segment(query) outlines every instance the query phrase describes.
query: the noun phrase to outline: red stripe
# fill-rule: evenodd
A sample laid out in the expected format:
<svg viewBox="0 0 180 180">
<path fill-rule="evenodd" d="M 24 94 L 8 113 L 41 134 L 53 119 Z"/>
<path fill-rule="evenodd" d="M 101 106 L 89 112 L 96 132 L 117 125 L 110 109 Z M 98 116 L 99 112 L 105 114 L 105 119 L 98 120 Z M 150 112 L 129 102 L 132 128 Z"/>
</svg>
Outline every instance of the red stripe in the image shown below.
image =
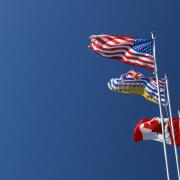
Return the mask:
<svg viewBox="0 0 180 180">
<path fill-rule="evenodd" d="M 126 36 L 116 35 L 109 35 L 114 37 L 116 37 L 114 38 L 125 40 L 131 42 L 133 39 L 134 41 L 134 38 L 130 36 Z"/>
<path fill-rule="evenodd" d="M 123 59 L 117 59 L 117 57 L 110 58 L 108 57 L 106 58 L 110 59 L 119 60 L 124 63 L 127 64 L 141 67 L 151 70 L 155 70 L 153 69 L 155 68 L 148 65 L 142 65 L 135 62 L 130 62 L 126 61 Z M 98 54 L 98 53 L 97 52 L 97 54 Z"/>
<path fill-rule="evenodd" d="M 109 42 L 104 41 L 104 40 L 99 38 L 96 40 L 103 44 L 102 44 L 110 47 L 117 47 L 118 48 L 117 46 L 132 46 L 132 43 L 121 43 L 120 42 L 118 44 L 114 45 L 109 44 Z M 95 43 L 92 43 L 95 44 Z M 104 48 L 104 47 L 103 48 Z M 120 48 L 120 47 L 119 48 Z"/>
<path fill-rule="evenodd" d="M 116 52 L 112 53 L 110 52 L 106 53 L 108 52 L 103 52 L 99 51 L 99 52 L 104 54 L 105 55 L 113 55 L 111 56 L 116 55 L 120 54 L 118 55 L 123 55 L 127 52 Z M 97 51 L 98 51 L 98 50 L 97 49 Z"/>
<path fill-rule="evenodd" d="M 124 62 L 128 61 L 128 58 L 130 60 L 136 60 L 136 61 L 144 63 L 148 65 L 149 63 L 149 65 L 153 65 L 154 63 L 153 62 L 149 62 L 141 59 L 139 58 L 135 58 L 129 57 L 125 55 L 122 57 L 116 56 L 107 57 L 106 55 L 107 54 L 101 53 L 105 55 L 104 56 L 106 56 L 107 58 L 111 58 L 116 59 L 114 58 L 121 60 L 126 61 Z M 123 59 L 126 58 L 127 58 L 127 59 Z M 131 63 L 133 62 L 128 62 Z"/>
<path fill-rule="evenodd" d="M 131 42 L 132 44 L 132 40 L 129 40 L 129 38 L 125 38 L 113 36 L 113 38 L 109 36 L 105 36 L 105 38 L 106 38 L 110 41 L 115 42 L 113 43 L 119 44 L 120 42 L 115 39 L 117 39 L 122 40 L 128 42 L 126 43 Z"/>
<path fill-rule="evenodd" d="M 150 55 L 140 54 L 137 52 L 138 53 L 134 53 L 130 51 L 128 53 L 132 55 L 141 56 L 143 56 L 152 60 L 154 59 L 153 56 Z"/>
<path fill-rule="evenodd" d="M 154 64 L 153 61 L 153 59 L 150 55 L 151 59 L 150 57 L 149 60 L 152 60 L 152 62 L 149 62 L 145 60 L 141 59 L 141 57 L 144 58 L 149 58 L 147 56 L 139 55 L 141 54 L 137 55 L 136 54 L 131 52 L 131 53 L 129 53 L 130 51 L 124 52 L 117 52 L 111 53 L 110 49 L 108 53 L 106 52 L 102 52 L 98 50 L 94 50 L 104 54 L 105 55 L 112 55 L 114 58 L 113 54 L 114 55 L 120 54 L 125 56 L 127 59 L 140 60 L 142 62 L 146 62 L 148 64 Z M 128 52 L 129 54 L 137 56 L 139 56 L 139 58 L 134 57 L 130 57 L 126 55 L 124 55 L 124 54 Z M 97 45 L 98 46 L 94 45 L 98 48 L 100 47 Z M 105 50 L 103 48 L 100 49 Z M 124 50 L 126 50 L 125 47 Z M 117 57 L 116 55 L 115 57 Z"/>
<path fill-rule="evenodd" d="M 144 63 L 153 65 L 154 63 L 155 62 L 150 62 L 142 59 L 140 58 L 136 58 L 130 57 L 126 55 L 123 56 L 126 57 L 128 59 L 136 60 L 140 62 L 143 62 Z"/>
<path fill-rule="evenodd" d="M 130 50 L 127 48 L 112 48 L 110 49 L 102 47 L 95 43 L 93 43 L 93 45 L 102 50 L 107 50 L 111 51 L 112 50 Z M 144 54 L 140 54 L 137 52 L 138 53 L 134 53 L 130 51 L 128 53 L 132 55 L 141 56 L 141 57 L 150 58 L 148 59 L 153 60 L 153 56 L 152 56 L 148 55 L 150 56 Z M 102 40 L 100 42 L 105 44 L 106 45 L 110 47 L 113 47 L 117 45 L 112 45 L 106 44 L 106 42 Z M 132 45 L 127 44 L 123 44 L 123 46 L 131 46 L 132 48 Z M 115 54 L 117 54 L 116 52 Z"/>
<path fill-rule="evenodd" d="M 126 64 L 129 64 L 142 67 L 147 69 L 151 70 L 155 69 L 153 67 L 149 66 L 147 62 L 144 61 L 139 59 L 139 60 L 138 59 L 138 58 L 132 60 L 137 60 L 140 62 L 142 62 L 148 65 L 143 65 L 142 65 L 135 62 L 128 62 L 128 60 L 124 60 L 124 59 L 117 56 L 109 57 L 108 57 L 104 55 L 106 57 L 109 59 L 111 59 L 120 60 Z M 151 62 L 153 63 L 149 62 L 149 64 L 153 65 L 155 63 Z M 98 51 L 93 51 L 96 52 L 98 54 L 99 54 Z M 95 50 L 91 47 L 89 47 L 89 48 Z M 127 58 L 130 59 L 132 58 Z"/>
<path fill-rule="evenodd" d="M 116 44 L 117 44 L 121 43 L 117 41 L 117 40 L 110 37 L 104 37 L 106 38 L 110 41 Z"/>
<path fill-rule="evenodd" d="M 138 58 L 132 57 L 128 57 L 130 56 L 125 55 L 126 58 L 135 60 L 139 60 L 141 62 L 146 62 L 148 64 L 155 64 L 153 62 L 149 62 L 145 60 L 144 60 L 140 58 L 142 57 L 146 58 L 149 58 L 146 56 L 141 55 L 141 57 L 140 57 Z M 106 56 L 107 55 L 115 55 L 121 54 L 119 55 L 123 55 L 127 52 L 117 52 L 112 53 L 110 49 L 109 52 L 102 52 L 99 50 L 94 50 L 101 53 L 102 53 Z M 96 44 L 92 44 L 95 46 L 100 49 L 104 50 L 104 48 L 102 48 L 98 45 Z M 128 52 L 128 53 L 132 55 L 136 55 L 137 54 L 133 53 L 129 51 Z M 123 48 L 121 49 L 116 49 L 119 50 L 127 50 L 127 48 Z M 149 60 L 153 60 L 152 56 L 150 56 Z M 139 55 L 140 56 L 140 54 L 137 55 L 138 56 Z M 116 57 L 118 56 L 114 56 Z"/>
<path fill-rule="evenodd" d="M 97 47 L 98 49 L 111 51 L 114 50 L 129 50 L 129 48 L 123 48 L 125 47 L 119 48 L 110 48 L 112 49 L 102 47 L 99 45 L 95 43 L 93 43 L 93 45 Z M 127 46 L 132 47 L 132 45 L 127 44 Z M 92 43 L 91 45 L 92 47 Z M 126 46 L 126 45 L 125 44 L 125 46 Z M 95 51 L 96 51 L 96 50 L 95 49 Z"/>
<path fill-rule="evenodd" d="M 155 63 L 151 62 L 148 62 L 138 58 L 126 58 L 130 60 L 132 59 L 133 60 L 137 60 L 135 61 L 139 62 L 149 65 L 153 65 Z M 129 60 L 125 60 L 124 57 L 120 60 L 127 61 Z M 134 62 L 128 62 L 131 63 L 136 63 Z M 141 65 L 140 64 L 140 66 L 141 66 Z"/>
<path fill-rule="evenodd" d="M 88 47 L 92 49 L 97 53 L 109 59 L 116 59 L 120 60 L 125 63 L 146 68 L 151 70 L 155 69 L 154 68 L 150 66 L 154 65 L 153 58 L 153 56 L 144 54 L 145 53 L 136 52 L 134 49 L 132 53 L 132 40 L 135 39 L 129 36 L 110 35 L 106 35 L 98 36 L 95 35 L 90 37 L 92 41 L 91 45 Z M 115 50 L 116 51 L 116 50 L 119 51 L 124 50 L 125 52 L 111 52 Z M 124 43 L 118 42 L 118 38 L 120 40 L 126 41 Z M 131 56 L 138 56 L 136 57 L 130 57 L 124 53 L 128 53 Z M 115 45 L 108 44 L 111 42 L 115 43 L 113 44 Z M 107 42 L 102 39 L 105 38 L 107 39 Z M 108 46 L 105 48 L 102 46 L 104 45 Z M 130 60 L 136 61 L 134 62 L 130 62 Z M 146 64 L 144 65 L 138 64 L 140 63 Z M 98 42 L 102 44 L 99 45 L 97 44 Z M 147 58 L 147 60 L 142 59 L 144 58 Z M 128 46 L 127 48 L 123 46 Z M 112 57 L 107 57 L 108 55 Z M 108 52 L 103 52 L 103 51 L 107 51 Z"/>
<path fill-rule="evenodd" d="M 135 39 L 134 38 L 130 36 L 126 36 L 112 35 L 92 35 L 89 37 L 92 41 L 93 38 L 95 40 L 99 38 L 110 38 L 111 40 L 115 38 L 118 39 L 129 42 L 131 42 Z"/>
<path fill-rule="evenodd" d="M 124 59 L 122 59 L 120 60 L 126 64 L 131 64 L 132 65 L 141 67 L 149 69 L 149 70 L 153 70 L 154 68 L 152 66 L 146 65 L 142 65 L 138 63 L 134 62 L 124 61 Z"/>
<path fill-rule="evenodd" d="M 150 70 L 154 70 L 154 67 L 153 67 L 146 65 L 141 65 L 137 63 L 134 62 L 134 63 L 126 61 L 120 60 L 126 64 L 130 64 L 136 66 L 142 67 Z"/>
</svg>

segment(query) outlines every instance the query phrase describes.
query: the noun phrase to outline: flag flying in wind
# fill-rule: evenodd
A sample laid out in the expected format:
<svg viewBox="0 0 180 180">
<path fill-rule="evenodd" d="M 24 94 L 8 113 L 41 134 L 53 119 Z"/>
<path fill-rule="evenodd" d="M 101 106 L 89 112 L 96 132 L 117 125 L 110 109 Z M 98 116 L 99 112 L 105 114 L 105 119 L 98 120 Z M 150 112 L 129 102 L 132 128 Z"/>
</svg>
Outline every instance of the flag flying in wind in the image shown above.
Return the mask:
<svg viewBox="0 0 180 180">
<path fill-rule="evenodd" d="M 127 74 L 123 74 L 119 77 L 121 78 L 115 78 L 111 79 L 108 83 L 108 86 L 111 91 L 123 93 L 134 94 L 144 96 L 144 98 L 152 102 L 157 103 L 158 103 L 158 93 L 156 81 L 156 78 L 152 77 L 145 77 L 142 73 L 138 72 L 133 71 L 135 70 L 131 70 L 126 73 Z M 167 104 L 167 100 L 165 96 L 165 83 L 164 79 L 161 79 L 159 80 L 160 88 L 161 101 L 164 106 L 168 105 Z"/>
<path fill-rule="evenodd" d="M 150 82 L 147 83 L 145 89 L 144 88 L 144 92 L 143 96 L 147 99 L 152 99 L 152 102 L 157 103 L 158 103 L 158 92 L 157 87 L 156 78 L 151 78 Z M 165 95 L 165 89 L 166 85 L 165 83 L 165 79 L 160 79 L 159 82 L 160 89 L 161 101 L 163 105 L 167 105 L 167 101 Z"/>
<path fill-rule="evenodd" d="M 129 36 L 111 35 L 101 34 L 103 35 L 91 35 L 90 37 L 91 43 L 88 47 L 93 50 L 99 54 L 107 58 L 116 59 L 121 61 L 127 64 L 131 64 L 133 65 L 142 67 L 151 70 L 155 69 L 154 68 L 153 47 L 153 40 L 151 39 L 137 38 Z"/>
<path fill-rule="evenodd" d="M 142 119 L 136 126 L 134 130 L 134 140 L 135 142 L 147 140 L 153 140 L 161 142 L 163 142 L 163 138 L 161 126 L 161 119 L 157 117 L 158 118 L 150 118 Z M 174 143 L 172 134 L 170 121 L 168 118 L 164 118 L 165 134 L 166 143 L 168 144 L 172 144 Z M 179 122 L 179 118 L 173 118 L 174 131 L 175 133 L 176 145 L 180 146 L 180 131 Z"/>
</svg>

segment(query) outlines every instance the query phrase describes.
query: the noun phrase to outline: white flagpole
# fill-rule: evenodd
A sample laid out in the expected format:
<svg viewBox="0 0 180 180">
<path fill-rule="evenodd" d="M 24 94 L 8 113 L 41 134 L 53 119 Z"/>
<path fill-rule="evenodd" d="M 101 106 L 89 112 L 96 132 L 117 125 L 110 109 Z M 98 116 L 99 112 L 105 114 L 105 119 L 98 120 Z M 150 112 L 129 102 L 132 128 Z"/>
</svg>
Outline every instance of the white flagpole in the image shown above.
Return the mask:
<svg viewBox="0 0 180 180">
<path fill-rule="evenodd" d="M 164 124 L 163 114 L 161 101 L 160 92 L 159 82 L 158 73 L 157 65 L 156 60 L 156 54 L 155 39 L 156 37 L 154 32 L 151 32 L 152 37 L 153 41 L 153 48 L 154 64 L 154 71 L 156 79 L 158 92 L 158 96 L 159 108 L 160 112 L 161 124 L 163 139 L 163 144 L 164 154 L 166 167 L 167 179 L 168 180 L 170 180 L 169 169 L 168 161 L 167 156 L 166 141 L 165 139 Z"/>
<path fill-rule="evenodd" d="M 165 75 L 166 86 L 167 94 L 167 98 L 168 102 L 169 112 L 171 127 L 172 135 L 174 143 L 174 148 L 175 154 L 176 164 L 178 176 L 178 179 L 180 180 L 180 175 L 178 158 L 178 154 L 177 150 L 176 141 L 174 129 L 173 119 L 172 114 L 171 103 L 170 99 L 169 90 L 168 78 L 166 74 Z"/>
</svg>

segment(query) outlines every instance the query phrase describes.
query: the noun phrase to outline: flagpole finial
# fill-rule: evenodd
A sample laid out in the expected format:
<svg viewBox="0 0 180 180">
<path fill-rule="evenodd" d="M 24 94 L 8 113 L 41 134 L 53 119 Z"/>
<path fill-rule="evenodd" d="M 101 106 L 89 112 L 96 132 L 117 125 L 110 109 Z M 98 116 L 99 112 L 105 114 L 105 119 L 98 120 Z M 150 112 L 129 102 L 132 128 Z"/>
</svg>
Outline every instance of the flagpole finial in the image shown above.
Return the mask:
<svg viewBox="0 0 180 180">
<path fill-rule="evenodd" d="M 155 39 L 156 38 L 156 34 L 153 30 L 151 33 L 152 39 Z"/>
</svg>

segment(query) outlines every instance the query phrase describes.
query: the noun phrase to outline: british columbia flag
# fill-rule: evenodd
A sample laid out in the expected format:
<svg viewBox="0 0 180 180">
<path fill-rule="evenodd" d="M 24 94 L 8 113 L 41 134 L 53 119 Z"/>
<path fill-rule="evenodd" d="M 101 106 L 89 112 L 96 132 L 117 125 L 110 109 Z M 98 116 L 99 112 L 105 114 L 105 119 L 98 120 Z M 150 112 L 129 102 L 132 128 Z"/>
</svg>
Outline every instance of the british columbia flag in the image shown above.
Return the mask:
<svg viewBox="0 0 180 180">
<path fill-rule="evenodd" d="M 118 78 L 113 78 L 107 83 L 108 87 L 111 91 L 122 93 L 131 94 L 135 94 L 144 96 L 145 100 L 146 98 L 147 100 L 157 104 L 159 103 L 159 97 L 157 85 L 156 80 L 156 78 L 152 77 L 148 77 L 144 76 L 141 72 L 137 72 L 133 70 L 131 70 L 126 73 L 127 74 L 123 74 Z M 168 104 L 167 98 L 166 95 L 166 84 L 164 79 L 162 78 L 159 79 L 160 91 L 160 99 L 163 106 L 167 106 Z"/>
</svg>

